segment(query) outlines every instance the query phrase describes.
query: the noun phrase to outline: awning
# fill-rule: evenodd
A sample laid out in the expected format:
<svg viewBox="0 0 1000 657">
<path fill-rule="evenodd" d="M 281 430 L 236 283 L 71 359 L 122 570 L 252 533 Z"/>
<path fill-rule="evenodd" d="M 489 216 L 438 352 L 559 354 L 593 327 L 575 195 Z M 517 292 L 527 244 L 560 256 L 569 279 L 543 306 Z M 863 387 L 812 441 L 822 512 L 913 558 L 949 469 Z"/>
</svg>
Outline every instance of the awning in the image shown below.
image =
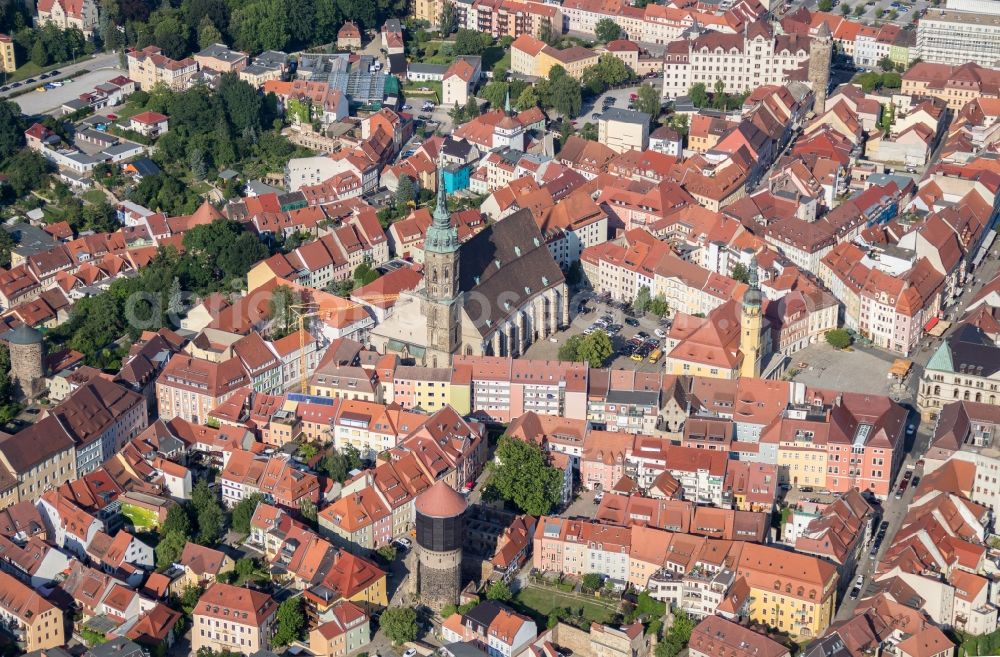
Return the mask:
<svg viewBox="0 0 1000 657">
<path fill-rule="evenodd" d="M 936 326 L 940 319 L 936 316 L 934 316 L 925 324 L 924 329 L 925 332 L 929 332 Z"/>
<path fill-rule="evenodd" d="M 905 359 L 896 359 L 893 364 L 890 370 L 891 375 L 901 380 L 908 374 L 912 366 L 912 361 Z"/>
</svg>

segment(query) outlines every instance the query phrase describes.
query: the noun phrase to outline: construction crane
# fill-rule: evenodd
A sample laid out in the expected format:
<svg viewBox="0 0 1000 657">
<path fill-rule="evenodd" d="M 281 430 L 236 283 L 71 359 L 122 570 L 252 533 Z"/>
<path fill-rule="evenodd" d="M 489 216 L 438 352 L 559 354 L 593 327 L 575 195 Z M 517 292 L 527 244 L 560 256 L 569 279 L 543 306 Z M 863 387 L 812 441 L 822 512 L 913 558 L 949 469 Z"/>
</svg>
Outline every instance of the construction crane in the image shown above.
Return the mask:
<svg viewBox="0 0 1000 657">
<path fill-rule="evenodd" d="M 300 392 L 305 396 L 309 392 L 305 349 L 306 341 L 305 319 L 310 318 L 328 319 L 339 313 L 357 307 L 361 307 L 365 305 L 348 299 L 343 299 L 348 305 L 342 307 L 326 309 L 319 309 L 319 304 L 315 302 L 289 305 L 289 309 L 295 312 L 297 317 L 300 350 L 299 354 L 300 366 Z M 376 303 L 382 301 L 396 301 L 400 297 L 398 293 L 384 294 L 365 296 L 364 301 L 371 303 Z"/>
</svg>

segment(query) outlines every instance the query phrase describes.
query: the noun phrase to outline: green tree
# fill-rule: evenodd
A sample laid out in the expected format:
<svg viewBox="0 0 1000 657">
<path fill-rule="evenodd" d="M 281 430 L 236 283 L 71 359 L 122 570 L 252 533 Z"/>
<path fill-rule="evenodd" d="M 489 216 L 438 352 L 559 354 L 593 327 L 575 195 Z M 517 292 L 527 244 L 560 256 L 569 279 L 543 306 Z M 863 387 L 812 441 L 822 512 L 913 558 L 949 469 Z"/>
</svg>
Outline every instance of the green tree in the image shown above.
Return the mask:
<svg viewBox="0 0 1000 657">
<path fill-rule="evenodd" d="M 236 47 L 254 54 L 267 50 L 284 50 L 290 39 L 288 14 L 286 4 L 281 0 L 256 0 L 233 11 L 231 30 L 234 36 Z"/>
<path fill-rule="evenodd" d="M 708 97 L 705 84 L 700 82 L 691 86 L 688 92 L 688 96 L 695 107 L 701 108 L 708 104 Z"/>
<path fill-rule="evenodd" d="M 851 12 L 851 8 L 848 4 L 844 3 L 843 2 L 840 6 L 840 10 L 841 14 L 845 17 L 849 15 Z"/>
<path fill-rule="evenodd" d="M 491 477 L 487 490 L 489 496 L 511 502 L 522 512 L 535 516 L 546 515 L 559 503 L 562 494 L 563 472 L 547 465 L 545 456 L 539 446 L 504 435 L 500 439 L 496 451 L 496 460 L 490 463 Z"/>
<path fill-rule="evenodd" d="M 271 339 L 279 339 L 297 331 L 298 313 L 304 312 L 293 307 L 302 303 L 301 295 L 288 286 L 284 285 L 279 285 L 274 288 L 268 301 L 268 311 L 271 319 L 270 332 Z"/>
<path fill-rule="evenodd" d="M 318 509 L 315 503 L 308 499 L 304 498 L 300 502 L 299 510 L 302 517 L 312 525 L 314 526 L 318 521 Z"/>
<path fill-rule="evenodd" d="M 376 554 L 386 563 L 391 563 L 395 560 L 397 553 L 396 548 L 388 544 L 382 546 L 376 550 Z"/>
<path fill-rule="evenodd" d="M 892 71 L 881 74 L 881 85 L 886 88 L 891 89 L 899 89 L 901 86 L 901 77 L 899 73 Z"/>
<path fill-rule="evenodd" d="M 414 182 L 409 176 L 404 175 L 399 178 L 397 189 L 394 198 L 394 204 L 397 212 L 401 215 L 407 214 L 412 210 L 413 204 L 417 197 L 417 191 Z"/>
<path fill-rule="evenodd" d="M 10 233 L 5 230 L 0 230 L 0 267 L 9 268 L 11 263 L 11 252 L 17 245 Z"/>
<path fill-rule="evenodd" d="M 857 17 L 862 16 L 865 12 L 865 7 L 864 3 L 860 3 L 854 8 L 853 14 Z"/>
<path fill-rule="evenodd" d="M 453 54 L 458 55 L 482 55 L 487 46 L 493 41 L 489 34 L 484 34 L 474 30 L 462 28 L 457 31 L 455 35 L 455 40 L 452 49 Z"/>
<path fill-rule="evenodd" d="M 454 5 L 452 2 L 447 1 L 442 3 L 442 10 L 439 19 L 438 28 L 441 35 L 446 36 L 450 34 L 454 30 L 456 23 L 456 15 Z"/>
<path fill-rule="evenodd" d="M 717 109 L 724 109 L 727 102 L 727 95 L 725 91 L 725 82 L 718 77 L 715 83 L 714 82 L 713 91 L 712 106 Z"/>
<path fill-rule="evenodd" d="M 651 118 L 655 121 L 659 115 L 661 110 L 661 102 L 660 95 L 652 85 L 648 83 L 644 83 L 639 88 L 635 105 L 637 110 L 649 114 Z"/>
<path fill-rule="evenodd" d="M 199 585 L 189 585 L 183 589 L 178 601 L 183 612 L 188 615 L 192 613 L 198 602 L 204 590 Z"/>
<path fill-rule="evenodd" d="M 41 39 L 36 41 L 32 47 L 30 56 L 32 63 L 40 67 L 45 67 L 49 62 L 49 57 L 44 44 Z"/>
<path fill-rule="evenodd" d="M 324 472 L 333 480 L 341 483 L 347 479 L 351 471 L 362 467 L 362 463 L 360 454 L 356 448 L 352 446 L 348 446 L 342 453 L 332 448 L 320 462 L 319 469 Z"/>
<path fill-rule="evenodd" d="M 508 586 L 505 582 L 499 580 L 492 583 L 486 591 L 486 596 L 488 600 L 503 602 L 509 602 L 512 598 L 512 594 Z"/>
<path fill-rule="evenodd" d="M 600 589 L 603 584 L 604 576 L 599 573 L 592 572 L 584 574 L 581 580 L 581 585 L 585 590 L 594 591 Z"/>
<path fill-rule="evenodd" d="M 735 280 L 744 283 L 749 283 L 749 272 L 747 267 L 741 261 L 735 264 L 731 277 Z"/>
<path fill-rule="evenodd" d="M 515 103 L 516 109 L 523 111 L 539 105 L 541 101 L 534 87 L 535 86 L 527 86 L 519 95 Z"/>
<path fill-rule="evenodd" d="M 595 124 L 588 122 L 581 128 L 580 135 L 581 138 L 592 141 L 599 141 L 599 133 L 598 128 Z"/>
<path fill-rule="evenodd" d="M 249 535 L 251 531 L 251 521 L 256 508 L 263 498 L 259 493 L 254 493 L 238 502 L 232 509 L 231 524 L 232 530 L 243 535 Z"/>
<path fill-rule="evenodd" d="M 641 286 L 632 305 L 633 309 L 638 313 L 644 313 L 648 307 L 651 301 L 651 293 L 648 286 Z"/>
<path fill-rule="evenodd" d="M 584 336 L 580 335 L 573 335 L 559 348 L 557 358 L 561 361 L 570 361 L 574 362 L 579 360 L 578 354 L 580 345 Z"/>
<path fill-rule="evenodd" d="M 833 7 L 833 0 L 819 0 L 817 7 L 819 11 L 824 12 L 829 12 Z"/>
<path fill-rule="evenodd" d="M 162 536 L 159 542 L 155 547 L 156 563 L 159 570 L 165 570 L 178 561 L 188 541 L 188 537 L 178 532 L 171 532 Z"/>
<path fill-rule="evenodd" d="M 197 539 L 199 544 L 208 546 L 216 544 L 221 538 L 224 530 L 225 522 L 225 515 L 220 505 L 216 502 L 215 504 L 208 506 L 198 514 L 198 527 L 199 529 Z"/>
<path fill-rule="evenodd" d="M 844 329 L 834 329 L 827 332 L 825 337 L 828 344 L 836 349 L 844 349 L 852 345 L 853 339 L 848 331 Z"/>
<path fill-rule="evenodd" d="M 580 83 L 571 77 L 564 74 L 551 82 L 549 92 L 549 102 L 554 109 L 567 118 L 573 118 L 578 115 L 582 107 L 582 94 Z"/>
<path fill-rule="evenodd" d="M 280 605 L 277 612 L 277 627 L 273 639 L 274 645 L 279 647 L 288 645 L 295 641 L 303 638 L 303 630 L 305 626 L 305 617 L 302 607 L 302 597 L 296 596 L 285 600 Z"/>
<path fill-rule="evenodd" d="M 506 82 L 498 79 L 494 75 L 494 80 L 485 85 L 478 91 L 478 95 L 487 101 L 492 109 L 500 109 L 504 107 L 506 97 L 510 90 L 510 85 Z"/>
<path fill-rule="evenodd" d="M 613 352 L 613 346 L 607 333 L 602 330 L 598 330 L 584 337 L 579 347 L 578 352 L 579 360 L 587 362 L 591 367 L 595 368 L 602 367 L 604 363 Z"/>
<path fill-rule="evenodd" d="M 618 39 L 621 34 L 621 28 L 613 19 L 605 18 L 598 21 L 595 27 L 595 35 L 598 41 L 605 43 Z"/>
<path fill-rule="evenodd" d="M 651 313 L 659 317 L 665 316 L 670 309 L 663 293 L 659 293 L 651 300 L 649 305 L 647 308 L 647 312 Z"/>
<path fill-rule="evenodd" d="M 99 233 L 107 233 L 115 231 L 119 225 L 117 219 L 115 207 L 110 204 L 106 199 L 100 200 L 102 201 L 84 206 L 82 210 L 82 215 L 84 228 Z"/>
<path fill-rule="evenodd" d="M 411 607 L 394 606 L 385 610 L 380 617 L 379 625 L 389 639 L 397 646 L 416 639 L 418 634 L 417 617 L 416 611 Z"/>
<path fill-rule="evenodd" d="M 672 114 L 667 124 L 678 133 L 682 137 L 688 134 L 689 121 L 688 114 L 683 113 Z"/>
<path fill-rule="evenodd" d="M 170 507 L 166 517 L 160 528 L 160 532 L 161 536 L 171 533 L 179 533 L 185 537 L 189 536 L 192 530 L 191 525 L 191 520 L 187 510 L 184 505 L 177 504 Z"/>
<path fill-rule="evenodd" d="M 0 161 L 6 160 L 23 149 L 25 145 L 24 131 L 27 126 L 18 105 L 12 101 L 0 100 Z"/>
<path fill-rule="evenodd" d="M 364 261 L 356 267 L 353 276 L 355 281 L 356 287 L 362 287 L 371 283 L 378 279 L 380 275 L 378 271 L 372 267 L 370 261 Z"/>
</svg>

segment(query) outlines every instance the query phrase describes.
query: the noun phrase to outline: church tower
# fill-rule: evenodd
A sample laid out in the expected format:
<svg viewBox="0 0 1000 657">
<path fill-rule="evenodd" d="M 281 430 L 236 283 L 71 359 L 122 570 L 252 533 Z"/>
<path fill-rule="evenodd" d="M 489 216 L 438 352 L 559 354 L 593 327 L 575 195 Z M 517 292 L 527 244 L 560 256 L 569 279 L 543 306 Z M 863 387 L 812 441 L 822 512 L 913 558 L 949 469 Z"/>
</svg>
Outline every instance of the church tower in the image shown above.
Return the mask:
<svg viewBox="0 0 1000 657">
<path fill-rule="evenodd" d="M 744 377 L 760 377 L 760 368 L 762 356 L 762 332 L 763 320 L 761 306 L 761 295 L 758 279 L 758 265 L 755 256 L 749 266 L 749 289 L 743 294 L 741 313 L 741 329 L 740 350 L 743 354 L 743 358 L 740 375 Z"/>
<path fill-rule="evenodd" d="M 424 275 L 425 313 L 427 324 L 427 365 L 434 367 L 450 366 L 451 358 L 458 348 L 460 340 L 460 310 L 458 281 L 459 271 L 459 243 L 457 229 L 451 226 L 450 214 L 447 209 L 443 165 L 439 163 L 438 195 L 432 223 L 428 228 L 424 244 Z"/>
<path fill-rule="evenodd" d="M 824 113 L 827 94 L 829 86 L 833 44 L 832 35 L 826 22 L 823 22 L 818 29 L 816 35 L 812 38 L 810 46 L 810 54 L 808 62 L 808 80 L 814 93 L 814 101 L 813 112 L 817 115 Z"/>
</svg>

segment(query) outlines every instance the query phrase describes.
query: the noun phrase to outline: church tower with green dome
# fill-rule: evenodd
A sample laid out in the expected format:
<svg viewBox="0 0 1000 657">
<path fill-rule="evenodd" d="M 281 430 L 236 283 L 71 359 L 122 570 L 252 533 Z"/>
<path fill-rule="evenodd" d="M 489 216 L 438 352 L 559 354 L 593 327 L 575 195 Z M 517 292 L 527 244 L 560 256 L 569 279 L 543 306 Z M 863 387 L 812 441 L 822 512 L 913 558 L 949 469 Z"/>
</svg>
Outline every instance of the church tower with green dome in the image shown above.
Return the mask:
<svg viewBox="0 0 1000 657">
<path fill-rule="evenodd" d="M 450 365 L 452 357 L 459 347 L 460 338 L 459 267 L 459 243 L 457 229 L 451 225 L 451 218 L 447 208 L 443 167 L 443 163 L 439 163 L 439 174 L 437 200 L 432 222 L 427 231 L 424 243 L 424 287 L 427 335 L 428 364 L 433 367 L 444 367 Z"/>
</svg>

